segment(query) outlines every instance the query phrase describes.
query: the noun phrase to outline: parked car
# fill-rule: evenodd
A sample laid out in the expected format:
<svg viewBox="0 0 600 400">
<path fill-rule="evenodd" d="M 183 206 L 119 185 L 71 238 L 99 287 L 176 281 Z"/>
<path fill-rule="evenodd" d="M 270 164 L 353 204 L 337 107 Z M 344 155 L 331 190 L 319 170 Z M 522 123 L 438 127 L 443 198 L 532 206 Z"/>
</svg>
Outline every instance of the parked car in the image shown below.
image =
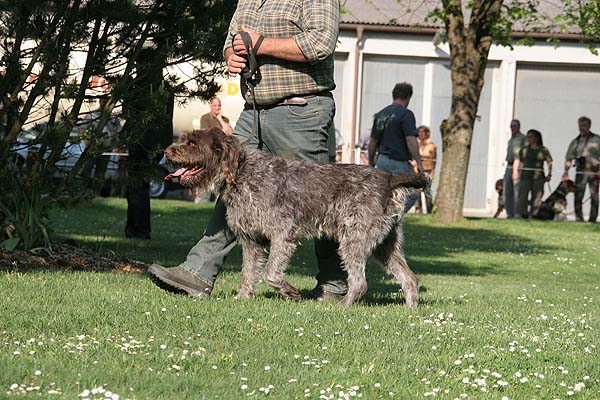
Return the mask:
<svg viewBox="0 0 600 400">
<path fill-rule="evenodd" d="M 159 163 L 161 174 L 150 181 L 150 194 L 151 198 L 162 198 L 166 197 L 167 193 L 172 190 L 181 189 L 177 178 L 167 181 L 163 178 L 177 169 L 169 164 L 164 156 L 163 156 Z M 17 143 L 12 146 L 10 150 L 11 156 L 10 161 L 15 170 L 21 169 L 25 166 L 28 159 L 34 153 L 39 150 L 39 144 L 31 144 L 32 136 L 25 131 L 17 138 Z M 61 177 L 74 167 L 86 148 L 86 144 L 82 141 L 68 141 L 62 151 L 60 159 L 55 164 L 57 168 L 57 177 Z M 119 161 L 128 156 L 127 152 L 123 153 L 107 152 L 102 154 L 110 157 L 105 174 L 106 183 L 100 194 L 107 197 L 111 191 L 110 187 L 119 177 Z"/>
</svg>

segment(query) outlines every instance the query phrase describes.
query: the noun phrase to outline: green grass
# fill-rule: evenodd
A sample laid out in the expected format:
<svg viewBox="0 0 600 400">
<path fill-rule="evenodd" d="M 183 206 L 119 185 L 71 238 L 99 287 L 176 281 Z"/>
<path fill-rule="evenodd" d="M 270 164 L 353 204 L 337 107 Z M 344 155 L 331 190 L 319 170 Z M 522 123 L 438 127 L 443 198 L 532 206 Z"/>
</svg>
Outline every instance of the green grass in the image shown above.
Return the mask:
<svg viewBox="0 0 600 400">
<path fill-rule="evenodd" d="M 238 248 L 231 255 L 210 300 L 202 301 L 163 292 L 142 274 L 68 272 L 50 268 L 44 271 L 0 273 L 0 398 L 25 397 L 105 399 L 107 390 L 123 399 L 237 399 L 269 397 L 279 399 L 329 398 L 406 399 L 433 397 L 448 399 L 595 399 L 600 398 L 600 226 L 587 224 L 494 220 L 470 220 L 450 225 L 438 223 L 428 217 L 408 215 L 405 226 L 407 260 L 420 277 L 421 303 L 417 309 L 406 309 L 396 283 L 368 264 L 369 293 L 350 310 L 329 304 L 284 301 L 261 283 L 255 300 L 240 302 L 233 299 L 238 287 L 241 256 Z M 53 212 L 59 236 L 74 239 L 104 254 L 109 250 L 126 257 L 172 266 L 180 263 L 202 232 L 211 211 L 210 207 L 175 201 L 153 201 L 153 239 L 147 243 L 122 238 L 127 206 L 122 199 L 96 200 L 75 210 Z M 304 242 L 288 271 L 290 281 L 305 293 L 313 287 L 316 270 L 311 242 Z"/>
</svg>

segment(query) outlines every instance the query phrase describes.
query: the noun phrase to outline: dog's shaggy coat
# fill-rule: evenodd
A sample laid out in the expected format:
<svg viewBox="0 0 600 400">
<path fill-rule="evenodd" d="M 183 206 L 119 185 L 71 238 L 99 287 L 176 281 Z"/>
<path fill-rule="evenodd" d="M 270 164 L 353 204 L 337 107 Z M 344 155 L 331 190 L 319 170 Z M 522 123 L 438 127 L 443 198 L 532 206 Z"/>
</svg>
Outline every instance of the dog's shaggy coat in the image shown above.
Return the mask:
<svg viewBox="0 0 600 400">
<path fill-rule="evenodd" d="M 227 207 L 227 222 L 243 247 L 242 281 L 238 298 L 251 298 L 254 293 L 256 280 L 269 249 L 265 269 L 265 282 L 286 297 L 297 299 L 301 297 L 297 289 L 284 280 L 284 273 L 301 237 L 330 237 L 339 243 L 339 254 L 348 273 L 348 291 L 341 303 L 347 306 L 351 305 L 366 292 L 365 264 L 368 256 L 373 253 L 389 273 L 401 283 L 407 306 L 416 306 L 418 302 L 418 280 L 407 264 L 403 252 L 403 239 L 401 223 L 406 196 L 429 183 L 427 176 L 414 174 L 398 175 L 388 174 L 370 167 L 347 164 L 334 164 L 285 159 L 261 151 L 243 148 L 235 138 L 224 134 L 220 129 L 199 130 L 184 134 L 182 140 L 166 149 L 165 153 L 170 162 L 183 166 L 172 176 L 178 176 L 182 185 L 190 187 L 211 188 L 219 194 Z"/>
</svg>

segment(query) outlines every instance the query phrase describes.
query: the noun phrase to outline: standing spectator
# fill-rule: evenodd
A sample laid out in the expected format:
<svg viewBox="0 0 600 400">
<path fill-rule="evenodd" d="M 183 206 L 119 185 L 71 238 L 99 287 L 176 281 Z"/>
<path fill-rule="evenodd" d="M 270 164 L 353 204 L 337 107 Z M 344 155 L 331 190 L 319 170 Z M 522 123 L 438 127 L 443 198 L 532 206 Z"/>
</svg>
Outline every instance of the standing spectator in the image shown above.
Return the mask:
<svg viewBox="0 0 600 400">
<path fill-rule="evenodd" d="M 200 129 L 207 129 L 215 127 L 223 130 L 228 135 L 233 134 L 233 129 L 230 124 L 228 118 L 222 115 L 222 104 L 220 98 L 216 97 L 210 98 L 210 110 L 208 113 L 201 115 L 200 125 Z M 190 192 L 195 203 L 200 203 L 210 201 L 214 201 L 215 197 L 213 193 L 209 191 L 203 192 L 197 188 L 191 188 Z"/>
<path fill-rule="evenodd" d="M 515 159 L 513 166 L 513 181 L 519 181 L 519 194 L 516 211 L 517 215 L 526 218 L 536 214 L 542 202 L 544 183 L 551 179 L 552 162 L 552 158 L 547 148 L 543 146 L 542 134 L 536 130 L 532 129 L 527 132 L 527 139 L 528 145 L 522 148 L 517 159 Z M 544 175 L 543 161 L 547 162 L 548 174 Z M 528 197 L 531 191 L 531 198 Z"/>
<path fill-rule="evenodd" d="M 575 207 L 576 221 L 584 222 L 582 206 L 583 196 L 588 185 L 591 193 L 591 202 L 589 218 L 589 222 L 596 222 L 598 214 L 599 201 L 600 163 L 600 136 L 591 132 L 591 120 L 587 117 L 583 116 L 578 119 L 578 126 L 580 134 L 570 143 L 566 155 L 566 160 L 562 179 L 567 181 L 569 169 L 571 168 L 573 160 L 575 160 L 576 168 L 575 182 L 577 187 L 575 194 Z"/>
<path fill-rule="evenodd" d="M 395 174 L 404 173 L 415 173 L 411 160 L 416 161 L 418 171 L 425 171 L 419 153 L 418 134 L 414 115 L 412 111 L 407 108 L 413 93 L 412 85 L 408 83 L 399 83 L 394 86 L 392 93 L 393 102 L 375 115 L 369 145 L 369 165 L 386 172 Z M 405 213 L 409 210 L 417 200 L 419 194 L 415 193 L 408 197 L 405 204 Z"/>
<path fill-rule="evenodd" d="M 156 48 L 146 47 L 140 52 L 136 60 L 136 78 L 124 99 L 123 106 L 126 123 L 123 129 L 127 135 L 128 150 L 126 195 L 127 199 L 127 220 L 125 228 L 125 237 L 150 240 L 151 232 L 149 183 L 156 170 L 163 151 L 173 141 L 173 127 L 172 123 L 174 104 L 174 97 L 163 77 L 163 68 L 164 62 Z"/>
<path fill-rule="evenodd" d="M 437 146 L 430 140 L 431 131 L 429 127 L 425 125 L 418 126 L 419 153 L 424 167 L 424 172 L 428 174 L 432 179 L 434 175 L 437 158 Z M 431 186 L 427 186 L 424 190 L 424 193 L 426 205 L 425 213 L 431 213 L 433 208 L 433 200 L 431 190 Z M 419 196 L 417 203 L 417 212 L 423 212 L 423 206 L 421 200 L 421 196 Z M 416 168 L 416 163 L 412 165 Z"/>
<path fill-rule="evenodd" d="M 306 0 L 300 3 L 269 0 L 257 1 L 239 0 L 223 47 L 229 75 L 239 75 L 246 66 L 259 71 L 251 77 L 242 76 L 241 85 L 246 104 L 234 129 L 234 134 L 244 145 L 270 152 L 278 156 L 326 162 L 335 155 L 329 153 L 329 136 L 336 107 L 331 92 L 335 87 L 333 70 L 335 49 L 339 29 L 340 9 L 338 0 Z M 168 269 L 154 264 L 148 270 L 149 274 L 172 291 L 182 290 L 193 296 L 207 297 L 212 291 L 215 280 L 222 268 L 225 257 L 235 245 L 236 239 L 226 223 L 226 208 L 222 201 L 217 201 L 213 215 L 202 238 L 189 252 L 186 261 L 177 267 Z M 347 290 L 347 273 L 341 268 L 336 243 L 329 239 L 315 240 L 315 251 L 319 270 L 316 286 L 310 297 L 320 300 L 340 300 Z M 252 45 L 247 48 L 241 35 L 248 35 Z"/>
<path fill-rule="evenodd" d="M 514 119 L 510 122 L 511 138 L 508 142 L 506 160 L 507 164 L 503 182 L 503 186 L 504 206 L 506 210 L 508 218 L 515 218 L 515 204 L 517 203 L 519 190 L 519 181 L 513 179 L 513 165 L 515 160 L 518 159 L 521 149 L 526 145 L 527 139 L 525 135 L 520 132 L 520 120 Z"/>
<path fill-rule="evenodd" d="M 233 134 L 233 129 L 230 124 L 228 118 L 222 115 L 222 107 L 221 100 L 217 97 L 213 97 L 210 101 L 210 112 L 207 113 L 201 116 L 200 125 L 200 129 L 206 129 L 210 128 L 217 127 L 221 129 L 228 135 Z"/>
</svg>

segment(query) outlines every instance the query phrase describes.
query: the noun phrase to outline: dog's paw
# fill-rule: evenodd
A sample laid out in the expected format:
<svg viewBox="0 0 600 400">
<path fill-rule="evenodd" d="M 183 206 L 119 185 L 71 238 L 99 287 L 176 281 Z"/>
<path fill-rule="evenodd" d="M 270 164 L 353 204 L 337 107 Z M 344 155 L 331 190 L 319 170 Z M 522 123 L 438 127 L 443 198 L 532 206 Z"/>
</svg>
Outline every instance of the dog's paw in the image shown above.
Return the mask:
<svg viewBox="0 0 600 400">
<path fill-rule="evenodd" d="M 238 294 L 234 296 L 234 299 L 237 300 L 246 300 L 250 299 L 254 297 L 254 295 L 253 293 L 243 292 L 239 292 Z"/>
<path fill-rule="evenodd" d="M 283 297 L 288 298 L 294 300 L 299 300 L 301 299 L 301 295 L 297 288 L 296 288 L 290 284 L 284 281 L 281 287 L 277 289 L 278 291 Z"/>
</svg>

